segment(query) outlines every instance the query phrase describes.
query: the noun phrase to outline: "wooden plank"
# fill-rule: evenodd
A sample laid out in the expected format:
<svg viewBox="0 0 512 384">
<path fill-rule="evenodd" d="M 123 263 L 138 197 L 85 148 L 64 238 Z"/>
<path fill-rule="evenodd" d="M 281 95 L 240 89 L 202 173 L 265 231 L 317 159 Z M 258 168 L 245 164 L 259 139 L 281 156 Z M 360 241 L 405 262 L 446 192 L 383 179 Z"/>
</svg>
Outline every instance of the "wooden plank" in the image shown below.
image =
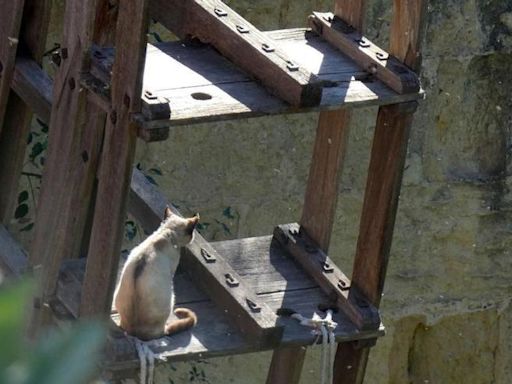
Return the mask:
<svg viewBox="0 0 512 384">
<path fill-rule="evenodd" d="M 2 9 L 2 15 L 0 19 L 0 133 L 2 131 L 4 116 L 6 110 L 15 63 L 15 59 L 19 41 L 19 34 L 23 12 L 24 0 L 0 0 L 0 9 Z"/>
<path fill-rule="evenodd" d="M 177 22 L 175 18 L 165 18 L 161 20 L 160 14 L 153 14 L 152 17 L 160 21 L 168 28 L 182 38 L 190 36 L 212 45 L 226 57 L 249 74 L 259 80 L 267 89 L 295 107 L 310 107 L 320 104 L 322 83 L 318 78 L 302 67 L 294 62 L 270 39 L 232 9 L 219 0 L 174 0 L 162 2 L 159 6 L 161 12 L 169 14 L 184 10 Z"/>
<path fill-rule="evenodd" d="M 420 88 L 418 76 L 410 69 L 396 58 L 377 46 L 354 28 L 350 26 L 341 19 L 335 16 L 331 13 L 320 13 L 316 12 L 308 19 L 313 30 L 352 59 L 361 67 L 387 85 L 399 94 L 419 92 Z"/>
<path fill-rule="evenodd" d="M 400 105 L 381 107 L 379 110 L 373 143 L 357 246 L 352 278 L 352 283 L 367 296 L 377 308 L 380 304 L 391 244 L 405 159 L 410 128 L 416 102 Z M 390 40 L 390 52 L 407 65 L 417 71 L 420 67 L 420 52 L 423 17 L 426 13 L 427 1 L 421 0 L 394 0 L 393 19 Z M 338 348 L 335 360 L 335 384 L 362 384 L 370 348 L 361 348 L 353 344 L 342 344 Z"/>
<path fill-rule="evenodd" d="M 257 294 L 257 299 L 269 306 L 273 312 L 283 306 L 295 309 L 306 316 L 311 316 L 318 308 L 319 303 L 325 302 L 328 298 L 307 275 L 303 274 L 302 279 L 297 278 L 293 287 L 285 285 L 291 275 L 298 267 L 277 242 L 272 241 L 272 235 L 263 237 L 234 240 L 211 244 L 217 252 L 222 253 L 235 271 L 250 285 L 250 289 Z M 197 326 L 187 332 L 159 339 L 149 344 L 158 358 L 166 358 L 170 361 L 179 361 L 267 350 L 273 347 L 271 344 L 251 343 L 233 323 L 229 316 L 209 299 L 207 294 L 197 288 L 197 278 L 193 278 L 179 267 L 174 281 L 177 305 L 187 307 L 196 311 L 199 321 Z M 140 366 L 133 344 L 127 338 L 121 337 L 112 341 L 107 357 L 110 367 L 118 377 L 128 377 L 133 370 Z M 61 300 L 72 300 L 75 309 L 74 313 L 78 312 L 78 307 L 72 296 L 79 297 L 81 284 L 84 274 L 84 260 L 70 260 L 65 262 L 61 271 L 60 287 L 58 293 Z M 301 326 L 293 319 L 286 317 L 279 317 L 278 324 L 284 327 L 284 331 L 281 345 L 291 347 L 307 346 L 315 343 L 315 336 L 306 328 Z M 342 312 L 334 316 L 339 325 L 335 331 L 337 341 L 374 338 L 383 334 L 383 329 L 360 332 Z M 282 289 L 270 291 L 260 284 L 257 279 L 247 279 L 248 274 L 252 272 Z M 117 315 L 113 313 L 112 318 L 117 321 Z"/>
<path fill-rule="evenodd" d="M 181 263 L 216 304 L 220 308 L 231 314 L 230 319 L 254 345 L 260 343 L 268 346 L 279 342 L 283 332 L 282 327 L 276 327 L 277 316 L 266 305 L 258 300 L 239 274 L 231 266 L 200 234 L 196 232 L 194 242 L 183 249 Z M 168 204 L 167 200 L 144 176 L 140 171 L 134 170 L 132 178 L 132 185 L 129 204 L 129 211 L 139 220 L 145 231 L 151 233 L 157 228 L 161 221 L 162 213 Z M 239 285 L 231 288 L 226 282 L 225 276 L 229 274 L 238 281 Z M 248 305 L 247 298 L 261 307 L 257 312 L 251 310 Z M 215 262 L 207 262 L 203 255 L 204 252 L 214 257 Z M 180 214 L 174 209 L 175 213 Z"/>
<path fill-rule="evenodd" d="M 109 313 L 115 282 L 126 212 L 126 206 L 130 183 L 137 136 L 137 127 L 131 119 L 131 114 L 140 112 L 141 106 L 142 77 L 144 70 L 144 62 L 147 39 L 147 0 L 137 2 L 120 2 L 116 35 L 116 53 L 112 78 L 112 111 L 109 113 L 101 157 L 101 164 L 98 175 L 98 187 L 88 255 L 88 260 L 81 301 L 80 312 L 81 316 L 95 316 Z"/>
<path fill-rule="evenodd" d="M 54 80 L 52 111 L 51 115 L 48 154 L 44 170 L 33 241 L 30 256 L 31 266 L 41 266 L 41 289 L 36 298 L 42 303 L 51 303 L 55 294 L 61 261 L 77 250 L 77 244 L 81 244 L 83 218 L 79 217 L 89 204 L 91 181 L 94 177 L 95 169 L 91 166 L 96 161 L 92 157 L 98 145 L 98 132 L 88 129 L 91 121 L 95 121 L 94 112 L 87 99 L 87 92 L 83 92 L 80 86 L 80 76 L 89 69 L 89 54 L 95 27 L 94 23 L 98 2 L 94 0 L 78 1 L 67 1 L 64 16 L 64 30 L 62 42 L 63 58 Z M 36 335 L 42 327 L 51 323 L 52 316 L 48 306 L 44 305 L 34 310 L 30 330 Z"/>
<path fill-rule="evenodd" d="M 287 103 L 269 94 L 266 90 L 243 73 L 209 46 L 203 45 L 197 46 L 179 42 L 148 45 L 143 89 L 151 92 L 153 96 L 162 100 L 168 100 L 168 110 L 172 111 L 170 118 L 152 120 L 147 118 L 148 113 L 135 116 L 141 127 L 140 136 L 152 139 L 165 138 L 165 128 L 171 125 L 185 124 L 282 113 L 294 113 L 305 110 L 290 107 Z M 304 29 L 289 30 L 269 32 L 264 35 L 274 38 L 283 51 L 296 62 L 328 83 L 329 87 L 324 87 L 320 106 L 306 110 L 328 110 L 337 109 L 341 106 L 363 106 L 388 104 L 421 98 L 421 94 L 399 95 L 377 80 L 372 79 L 350 59 L 316 35 Z M 93 75 L 104 83 L 109 85 L 112 68 L 113 49 L 100 49 L 101 56 L 93 55 Z M 155 136 L 152 131 L 159 131 Z"/>
<path fill-rule="evenodd" d="M 19 180 L 22 170 L 27 139 L 32 115 L 31 111 L 20 98 L 10 91 L 5 112 L 3 116 L 3 126 L 0 117 L 0 165 L 0 186 L 0 222 L 8 225 L 13 213 L 18 192 Z M 25 0 L 23 14 L 23 22 L 19 36 L 22 50 L 39 62 L 45 49 L 46 33 L 49 21 L 50 1 L 43 1 Z M 15 68 L 10 85 L 13 87 L 24 79 L 20 79 L 19 73 Z M 12 7 L 24 2 L 10 2 Z M 16 69 L 21 62 L 16 58 Z M 34 79 L 37 83 L 41 79 L 36 76 Z M 3 26 L 7 27 L 8 23 Z"/>
<path fill-rule="evenodd" d="M 357 298 L 351 285 L 350 280 L 320 248 L 308 235 L 305 231 L 299 224 L 294 223 L 277 226 L 274 231 L 274 236 L 290 254 L 318 284 L 326 294 L 331 297 L 331 305 L 338 308 L 344 312 L 347 316 L 358 328 L 363 330 L 374 329 L 378 329 L 380 325 L 380 318 L 377 310 L 367 302 L 365 298 L 360 295 Z M 352 290 L 350 297 L 349 290 Z"/>
</svg>

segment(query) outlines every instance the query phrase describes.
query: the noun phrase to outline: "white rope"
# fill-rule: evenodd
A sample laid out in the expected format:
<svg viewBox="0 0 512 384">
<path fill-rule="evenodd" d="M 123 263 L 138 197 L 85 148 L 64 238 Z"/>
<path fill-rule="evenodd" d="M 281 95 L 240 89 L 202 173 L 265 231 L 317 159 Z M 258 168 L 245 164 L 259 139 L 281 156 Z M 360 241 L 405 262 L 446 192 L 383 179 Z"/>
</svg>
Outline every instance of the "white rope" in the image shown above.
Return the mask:
<svg viewBox="0 0 512 384">
<path fill-rule="evenodd" d="M 313 328 L 312 332 L 318 336 L 322 335 L 322 349 L 321 372 L 321 384 L 331 384 L 333 380 L 333 372 L 335 352 L 335 336 L 334 331 L 338 324 L 332 320 L 332 311 L 328 310 L 324 319 L 315 313 L 312 318 L 307 318 L 297 313 L 292 314 L 291 317 L 297 320 L 303 326 Z"/>
<path fill-rule="evenodd" d="M 154 380 L 155 355 L 147 343 L 135 337 L 130 337 L 134 343 L 136 348 L 140 363 L 140 384 L 153 384 Z"/>
</svg>

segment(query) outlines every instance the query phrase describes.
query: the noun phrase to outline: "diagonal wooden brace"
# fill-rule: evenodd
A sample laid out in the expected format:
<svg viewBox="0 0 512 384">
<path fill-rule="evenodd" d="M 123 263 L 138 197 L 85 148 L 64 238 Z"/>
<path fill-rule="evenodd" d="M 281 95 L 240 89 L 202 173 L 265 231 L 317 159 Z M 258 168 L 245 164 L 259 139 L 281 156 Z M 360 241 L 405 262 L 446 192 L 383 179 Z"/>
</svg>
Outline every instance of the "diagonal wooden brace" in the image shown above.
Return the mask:
<svg viewBox="0 0 512 384">
<path fill-rule="evenodd" d="M 279 47 L 273 40 L 266 36 L 255 27 L 220 0 L 153 0 L 150 8 L 151 16 L 182 38 L 196 38 L 203 42 L 213 45 L 219 52 L 259 81 L 272 92 L 295 107 L 310 107 L 319 105 L 321 99 L 323 82 L 316 76 L 292 61 Z"/>
<path fill-rule="evenodd" d="M 323 13 L 315 12 L 309 19 L 310 26 L 316 33 L 320 35 L 327 41 L 348 56 L 363 68 L 373 75 L 399 94 L 410 93 L 415 93 L 420 91 L 420 84 L 417 74 L 396 58 L 370 41 L 359 32 L 341 19 L 335 16 L 331 13 Z"/>
<path fill-rule="evenodd" d="M 381 322 L 378 312 L 361 293 L 352 286 L 349 279 L 335 264 L 313 241 L 297 223 L 276 226 L 274 233 L 274 238 L 278 240 L 281 244 L 308 273 L 319 285 L 324 292 L 332 297 L 338 308 L 343 311 L 358 328 L 362 330 L 367 330 L 379 328 Z"/>
<path fill-rule="evenodd" d="M 260 301 L 239 275 L 231 266 L 199 233 L 195 233 L 194 240 L 190 245 L 183 249 L 181 262 L 185 269 L 218 306 L 228 312 L 233 322 L 251 342 L 257 345 L 276 345 L 280 342 L 284 327 L 277 325 L 277 317 L 267 304 Z M 154 231 L 159 224 L 165 208 L 169 204 L 167 200 L 145 177 L 139 170 L 134 168 L 128 209 L 140 222 L 145 231 L 150 232 Z M 178 210 L 172 209 L 175 213 L 179 214 Z"/>
</svg>

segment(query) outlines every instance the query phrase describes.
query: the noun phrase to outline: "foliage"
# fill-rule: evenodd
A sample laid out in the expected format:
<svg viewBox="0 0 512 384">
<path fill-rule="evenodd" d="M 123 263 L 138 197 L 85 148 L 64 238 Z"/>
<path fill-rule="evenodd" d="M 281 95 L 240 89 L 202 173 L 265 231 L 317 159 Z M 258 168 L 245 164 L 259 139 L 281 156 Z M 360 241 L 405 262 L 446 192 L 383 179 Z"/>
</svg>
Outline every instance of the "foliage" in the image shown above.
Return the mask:
<svg viewBox="0 0 512 384">
<path fill-rule="evenodd" d="M 95 322 L 78 324 L 63 332 L 51 331 L 28 349 L 22 338 L 24 321 L 23 317 L 31 291 L 30 284 L 26 282 L 6 287 L 0 287 L 0 338 L 2 342 L 0 346 L 0 383 L 17 384 L 86 384 L 93 378 L 100 357 L 103 344 L 106 339 L 106 332 L 103 326 Z"/>
</svg>

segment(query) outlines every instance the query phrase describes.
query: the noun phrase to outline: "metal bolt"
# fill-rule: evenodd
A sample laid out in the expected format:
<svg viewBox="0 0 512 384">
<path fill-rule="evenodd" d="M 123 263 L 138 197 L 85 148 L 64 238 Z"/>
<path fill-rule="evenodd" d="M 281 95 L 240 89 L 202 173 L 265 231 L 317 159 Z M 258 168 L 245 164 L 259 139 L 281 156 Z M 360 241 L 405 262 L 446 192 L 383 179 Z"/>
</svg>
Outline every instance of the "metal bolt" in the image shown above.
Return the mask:
<svg viewBox="0 0 512 384">
<path fill-rule="evenodd" d="M 239 286 L 239 281 L 234 277 L 233 277 L 231 273 L 226 273 L 225 276 L 226 282 L 229 287 L 235 287 Z"/>
<path fill-rule="evenodd" d="M 251 31 L 245 26 L 241 25 L 237 25 L 236 28 L 239 33 L 244 34 L 248 33 Z"/>
<path fill-rule="evenodd" d="M 288 231 L 290 235 L 294 236 L 295 238 L 295 236 L 300 237 L 300 231 L 298 229 L 294 228 L 290 228 Z"/>
<path fill-rule="evenodd" d="M 218 17 L 223 17 L 227 16 L 227 12 L 224 10 L 220 8 L 216 8 L 215 7 L 214 12 Z"/>
<path fill-rule="evenodd" d="M 144 91 L 144 96 L 149 100 L 157 100 L 157 96 L 152 93 L 151 91 L 147 90 Z"/>
<path fill-rule="evenodd" d="M 263 43 L 262 46 L 263 51 L 264 51 L 268 53 L 274 52 L 275 50 L 272 46 L 267 43 Z"/>
<path fill-rule="evenodd" d="M 289 59 L 286 63 L 287 65 L 287 69 L 290 71 L 297 71 L 299 70 L 299 66 L 292 61 L 290 60 Z"/>
<path fill-rule="evenodd" d="M 330 273 L 334 272 L 334 268 L 327 262 L 325 262 L 322 264 L 322 268 L 325 273 Z"/>
<path fill-rule="evenodd" d="M 382 52 L 377 52 L 376 55 L 377 59 L 381 60 L 382 61 L 386 61 L 389 57 L 390 56 L 386 53 Z"/>
<path fill-rule="evenodd" d="M 349 289 L 350 288 L 347 282 L 341 279 L 339 279 L 337 286 L 340 290 L 345 291 Z"/>
<path fill-rule="evenodd" d="M 359 39 L 354 40 L 357 42 L 359 46 L 363 48 L 367 48 L 370 47 L 371 44 L 367 41 L 367 39 L 363 37 L 362 37 Z"/>
<path fill-rule="evenodd" d="M 248 298 L 246 298 L 246 302 L 252 312 L 261 312 L 261 306 L 260 306 L 255 302 L 252 300 Z"/>
<path fill-rule="evenodd" d="M 204 260 L 208 263 L 213 263 L 216 261 L 216 257 L 212 255 L 206 250 L 203 248 L 201 248 L 201 254 Z"/>
</svg>

